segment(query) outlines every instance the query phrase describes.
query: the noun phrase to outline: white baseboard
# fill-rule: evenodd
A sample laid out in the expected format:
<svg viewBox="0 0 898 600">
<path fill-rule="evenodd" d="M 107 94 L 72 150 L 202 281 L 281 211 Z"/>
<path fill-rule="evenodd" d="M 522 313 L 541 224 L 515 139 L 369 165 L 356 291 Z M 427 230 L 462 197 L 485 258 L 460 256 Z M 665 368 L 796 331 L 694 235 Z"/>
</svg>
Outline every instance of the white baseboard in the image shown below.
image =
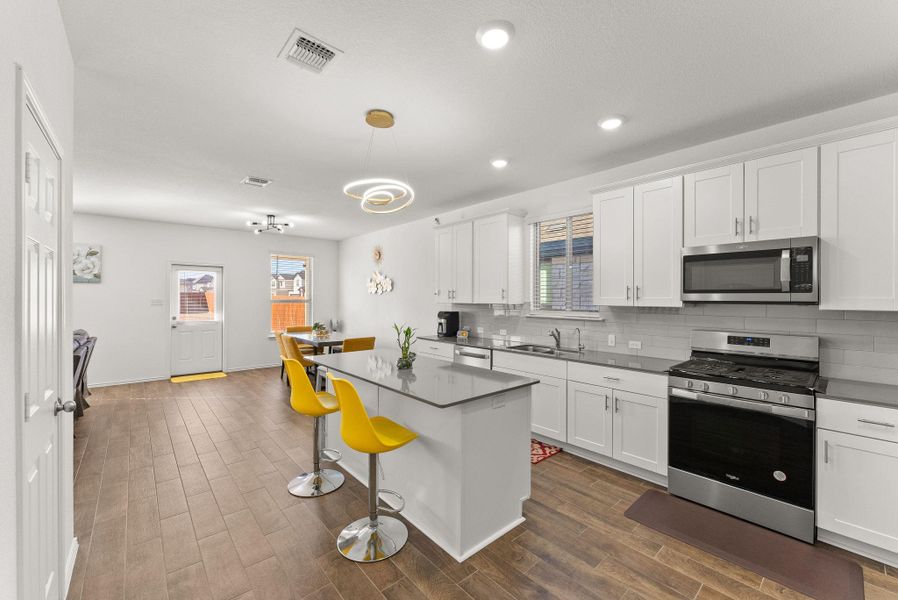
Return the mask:
<svg viewBox="0 0 898 600">
<path fill-rule="evenodd" d="M 657 473 L 627 464 L 609 457 L 603 456 L 593 452 L 556 440 L 551 439 L 535 433 L 531 433 L 531 437 L 548 444 L 560 447 L 564 451 L 568 453 L 590 461 L 659 485 L 665 488 L 668 486 L 668 478 Z"/>
<path fill-rule="evenodd" d="M 898 568 L 898 554 L 871 545 L 836 533 L 817 528 L 817 536 L 818 540 L 871 559 L 884 563 L 893 567 Z"/>
<path fill-rule="evenodd" d="M 137 378 L 113 381 L 97 382 L 89 381 L 89 388 L 100 388 L 120 385 L 124 385 L 168 380 L 172 376 L 157 376 L 145 378 Z M 234 367 L 224 369 L 224 372 L 235 372 L 259 369 L 280 367 L 280 362 L 253 365 Z"/>
<path fill-rule="evenodd" d="M 73 537 L 66 561 L 65 570 L 65 576 L 64 580 L 65 586 L 63 597 L 67 597 L 73 574 L 79 547 L 79 543 L 77 537 Z"/>
</svg>

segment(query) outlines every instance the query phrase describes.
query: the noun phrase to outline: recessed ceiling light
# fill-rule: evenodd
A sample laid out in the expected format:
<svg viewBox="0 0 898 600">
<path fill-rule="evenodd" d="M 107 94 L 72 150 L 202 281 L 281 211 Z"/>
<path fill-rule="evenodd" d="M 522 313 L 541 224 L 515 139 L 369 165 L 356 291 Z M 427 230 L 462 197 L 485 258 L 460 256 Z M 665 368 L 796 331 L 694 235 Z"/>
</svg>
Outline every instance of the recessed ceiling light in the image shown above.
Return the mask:
<svg viewBox="0 0 898 600">
<path fill-rule="evenodd" d="M 491 161 L 491 165 L 495 168 L 498 169 L 502 169 L 506 167 L 508 163 L 508 161 L 504 159 L 498 158 L 500 159 L 495 159 Z"/>
<path fill-rule="evenodd" d="M 614 130 L 620 127 L 624 121 L 624 118 L 619 116 L 613 116 L 602 119 L 599 123 L 600 127 L 605 130 L 608 131 Z"/>
<path fill-rule="evenodd" d="M 510 22 L 502 20 L 486 22 L 478 28 L 475 36 L 478 43 L 485 48 L 492 50 L 500 49 L 507 45 L 514 33 L 514 26 Z"/>
</svg>

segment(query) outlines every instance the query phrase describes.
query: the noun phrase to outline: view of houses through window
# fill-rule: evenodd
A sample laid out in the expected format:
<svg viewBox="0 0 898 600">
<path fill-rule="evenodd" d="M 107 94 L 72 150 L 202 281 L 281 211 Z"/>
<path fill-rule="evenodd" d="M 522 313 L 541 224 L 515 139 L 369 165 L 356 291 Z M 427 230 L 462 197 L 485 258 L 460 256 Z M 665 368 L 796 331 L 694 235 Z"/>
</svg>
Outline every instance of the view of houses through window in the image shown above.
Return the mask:
<svg viewBox="0 0 898 600">
<path fill-rule="evenodd" d="M 217 273 L 213 271 L 178 270 L 179 311 L 178 319 L 182 321 L 210 321 L 215 320 L 216 277 Z"/>
<path fill-rule="evenodd" d="M 593 213 L 587 213 L 570 217 L 554 219 L 535 223 L 533 227 L 534 247 L 534 265 L 532 310 L 594 312 L 599 309 L 593 304 Z"/>
<path fill-rule="evenodd" d="M 289 326 L 311 325 L 311 257 L 271 254 L 271 277 L 270 281 L 271 295 L 271 331 L 282 331 Z"/>
</svg>

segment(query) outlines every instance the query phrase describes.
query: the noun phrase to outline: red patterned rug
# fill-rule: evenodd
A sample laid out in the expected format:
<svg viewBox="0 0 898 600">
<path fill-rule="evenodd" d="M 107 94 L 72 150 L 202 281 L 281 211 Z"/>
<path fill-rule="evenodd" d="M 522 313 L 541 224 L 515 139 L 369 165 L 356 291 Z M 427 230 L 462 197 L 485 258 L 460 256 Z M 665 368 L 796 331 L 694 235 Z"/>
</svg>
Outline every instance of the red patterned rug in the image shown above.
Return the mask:
<svg viewBox="0 0 898 600">
<path fill-rule="evenodd" d="M 544 443 L 535 439 L 531 439 L 531 463 L 536 464 L 562 451 L 560 447 L 555 446 Z"/>
</svg>

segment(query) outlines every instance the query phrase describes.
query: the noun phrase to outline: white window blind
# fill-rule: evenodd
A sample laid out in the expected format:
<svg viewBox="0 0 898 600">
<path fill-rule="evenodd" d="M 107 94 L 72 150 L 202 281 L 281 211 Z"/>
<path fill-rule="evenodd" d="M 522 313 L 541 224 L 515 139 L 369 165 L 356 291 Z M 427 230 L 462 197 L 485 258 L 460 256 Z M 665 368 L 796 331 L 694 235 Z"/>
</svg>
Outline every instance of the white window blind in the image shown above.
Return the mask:
<svg viewBox="0 0 898 600">
<path fill-rule="evenodd" d="M 270 291 L 271 303 L 271 331 L 283 331 L 285 327 L 311 325 L 311 310 L 312 294 L 311 285 L 312 263 L 311 257 L 272 254 L 270 264 L 271 287 Z"/>
<path fill-rule="evenodd" d="M 532 311 L 542 311 L 595 312 L 599 309 L 593 304 L 593 214 L 588 213 L 570 217 L 547 220 L 533 224 L 533 274 Z"/>
</svg>

